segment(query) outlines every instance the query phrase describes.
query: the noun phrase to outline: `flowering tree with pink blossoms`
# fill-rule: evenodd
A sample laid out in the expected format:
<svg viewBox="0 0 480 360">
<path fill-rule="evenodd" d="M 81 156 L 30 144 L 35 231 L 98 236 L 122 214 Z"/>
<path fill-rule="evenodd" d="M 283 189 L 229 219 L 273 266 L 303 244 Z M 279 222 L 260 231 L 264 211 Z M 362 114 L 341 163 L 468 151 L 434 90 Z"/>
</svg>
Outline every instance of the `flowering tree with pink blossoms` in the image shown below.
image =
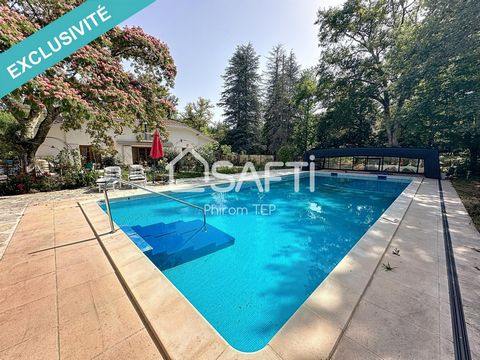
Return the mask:
<svg viewBox="0 0 480 360">
<path fill-rule="evenodd" d="M 112 129 L 115 134 L 120 134 L 125 126 L 140 134 L 145 123 L 150 129 L 157 128 L 164 132 L 163 120 L 175 109 L 175 99 L 168 93 L 174 83 L 176 68 L 172 57 L 166 44 L 147 34 L 139 27 L 116 27 L 0 100 L 0 108 L 14 116 L 15 121 L 10 140 L 24 155 L 26 164 L 31 163 L 39 146 L 43 143 L 54 121 L 61 121 L 64 130 L 78 129 L 83 125 L 93 140 L 93 144 L 100 150 L 108 151 L 113 149 L 113 140 L 109 134 Z M 80 4 L 80 0 L 70 1 L 50 0 L 0 1 L 0 53 L 11 47 Z"/>
</svg>

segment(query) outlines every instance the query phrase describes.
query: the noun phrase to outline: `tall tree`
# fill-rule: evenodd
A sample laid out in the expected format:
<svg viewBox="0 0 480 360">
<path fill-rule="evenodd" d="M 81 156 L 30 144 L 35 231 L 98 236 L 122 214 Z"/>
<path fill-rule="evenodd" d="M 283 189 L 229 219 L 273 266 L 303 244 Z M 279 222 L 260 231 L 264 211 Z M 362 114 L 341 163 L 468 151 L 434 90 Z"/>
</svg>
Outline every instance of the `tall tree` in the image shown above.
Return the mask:
<svg viewBox="0 0 480 360">
<path fill-rule="evenodd" d="M 226 125 L 223 121 L 219 121 L 217 122 L 213 122 L 209 127 L 209 135 L 214 139 L 220 143 L 225 144 L 226 135 L 228 131 L 228 129 Z"/>
<path fill-rule="evenodd" d="M 184 111 L 179 116 L 180 121 L 193 128 L 205 134 L 209 134 L 209 126 L 211 123 L 213 116 L 213 109 L 214 107 L 210 100 L 206 99 L 200 96 L 197 101 L 188 103 L 185 107 Z"/>
<path fill-rule="evenodd" d="M 370 145 L 374 145 L 373 136 L 374 126 L 378 116 L 378 109 L 373 104 L 358 87 L 350 87 L 346 86 L 342 92 L 337 92 L 335 100 L 327 106 L 325 111 L 319 115 L 318 126 L 318 136 L 317 140 L 320 147 L 324 148 L 335 147 L 358 147 Z"/>
<path fill-rule="evenodd" d="M 394 92 L 392 88 L 398 79 L 397 74 L 392 69 L 388 60 L 390 53 L 395 46 L 397 33 L 404 27 L 417 23 L 419 18 L 420 0 L 347 0 L 342 7 L 319 11 L 317 23 L 319 27 L 319 44 L 323 49 L 320 62 L 322 70 L 331 74 L 333 81 L 344 82 L 351 84 L 358 84 L 364 89 L 363 93 L 379 108 L 382 118 L 382 125 L 387 135 L 387 141 L 389 146 L 398 146 L 398 140 L 400 128 L 396 112 L 403 106 L 405 99 Z"/>
<path fill-rule="evenodd" d="M 250 152 L 255 150 L 259 145 L 259 140 L 261 120 L 261 113 L 260 92 L 259 87 L 260 77 L 258 73 L 259 63 L 259 57 L 256 53 L 251 43 L 237 47 L 229 63 L 223 76 L 224 86 L 219 104 L 224 110 L 224 121 L 228 128 L 225 141 L 236 152 Z"/>
<path fill-rule="evenodd" d="M 303 71 L 297 85 L 295 90 L 294 103 L 296 109 L 296 113 L 293 136 L 296 147 L 302 153 L 309 149 L 313 148 L 317 142 L 317 128 L 319 103 L 317 97 L 317 80 L 312 69 Z"/>
<path fill-rule="evenodd" d="M 447 150 L 468 149 L 470 156 L 470 165 L 473 172 L 478 172 L 478 163 L 480 151 L 480 24 L 480 6 L 477 0 L 428 0 L 425 19 L 420 26 L 404 34 L 398 52 L 396 67 L 401 79 L 397 85 L 396 91 L 407 99 L 401 115 L 410 126 L 408 132 L 402 141 L 407 144 L 419 142 Z"/>
<path fill-rule="evenodd" d="M 0 100 L 0 105 L 14 117 L 16 130 L 13 141 L 20 147 L 25 155 L 26 163 L 30 163 L 34 157 L 37 149 L 44 141 L 54 121 L 61 118 L 64 130 L 78 129 L 83 123 L 97 148 L 113 147 L 113 140 L 109 134 L 111 128 L 117 134 L 122 132 L 123 127 L 129 127 L 141 134 L 143 122 L 152 128 L 157 127 L 164 130 L 162 119 L 174 109 L 169 93 L 176 75 L 176 68 L 167 46 L 157 39 L 144 33 L 141 28 L 135 27 L 116 27 Z M 15 1 L 2 1 L 0 7 L 0 52 L 6 50 L 83 2 L 79 0 L 66 2 L 58 1 L 17 0 Z M 126 71 L 122 65 L 125 60 L 131 64 L 132 71 Z"/>
<path fill-rule="evenodd" d="M 299 68 L 294 53 L 287 54 L 282 45 L 277 45 L 272 50 L 269 57 L 267 67 L 265 90 L 265 108 L 264 117 L 265 123 L 264 134 L 268 151 L 275 154 L 280 147 L 289 143 L 292 138 L 293 128 L 295 116 L 295 108 L 294 99 L 296 88 L 298 81 Z"/>
</svg>

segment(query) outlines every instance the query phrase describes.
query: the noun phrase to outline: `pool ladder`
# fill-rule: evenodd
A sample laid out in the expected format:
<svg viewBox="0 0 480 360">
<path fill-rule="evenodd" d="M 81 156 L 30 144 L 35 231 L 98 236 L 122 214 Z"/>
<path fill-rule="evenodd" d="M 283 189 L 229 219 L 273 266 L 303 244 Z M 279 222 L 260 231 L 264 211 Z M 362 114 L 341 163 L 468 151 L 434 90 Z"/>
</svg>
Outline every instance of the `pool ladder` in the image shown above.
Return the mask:
<svg viewBox="0 0 480 360">
<path fill-rule="evenodd" d="M 180 203 L 185 205 L 196 209 L 202 212 L 203 218 L 203 228 L 204 232 L 207 228 L 206 217 L 206 211 L 204 207 L 199 206 L 178 198 L 159 192 L 150 189 L 144 186 L 138 184 L 123 180 L 119 179 L 112 179 L 112 180 L 132 187 L 136 187 L 140 189 L 169 199 Z M 109 219 L 111 229 L 111 233 L 115 231 L 113 222 L 107 188 L 110 182 L 107 180 L 104 185 L 104 195 L 107 212 Z"/>
</svg>

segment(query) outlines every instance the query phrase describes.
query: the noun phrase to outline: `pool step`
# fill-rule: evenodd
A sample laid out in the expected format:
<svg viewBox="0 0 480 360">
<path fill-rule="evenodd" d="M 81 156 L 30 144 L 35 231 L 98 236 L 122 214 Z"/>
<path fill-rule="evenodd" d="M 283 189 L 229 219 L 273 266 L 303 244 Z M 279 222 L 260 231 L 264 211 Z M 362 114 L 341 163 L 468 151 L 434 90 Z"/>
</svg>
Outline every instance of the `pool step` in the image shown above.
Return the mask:
<svg viewBox="0 0 480 360">
<path fill-rule="evenodd" d="M 203 226 L 203 221 L 196 220 L 187 222 L 181 221 L 174 222 L 168 224 L 162 223 L 146 226 L 135 226 L 131 228 L 135 233 L 147 243 L 150 250 L 144 253 L 162 270 L 170 268 L 212 253 L 234 244 L 234 238 L 217 228 L 209 224 L 206 225 L 206 230 Z M 137 242 L 132 238 L 133 242 Z"/>
<path fill-rule="evenodd" d="M 147 252 L 152 250 L 153 248 L 134 230 L 131 227 L 123 225 L 125 226 L 121 226 L 121 228 L 125 233 L 137 246 L 142 252 L 147 253 Z"/>
</svg>

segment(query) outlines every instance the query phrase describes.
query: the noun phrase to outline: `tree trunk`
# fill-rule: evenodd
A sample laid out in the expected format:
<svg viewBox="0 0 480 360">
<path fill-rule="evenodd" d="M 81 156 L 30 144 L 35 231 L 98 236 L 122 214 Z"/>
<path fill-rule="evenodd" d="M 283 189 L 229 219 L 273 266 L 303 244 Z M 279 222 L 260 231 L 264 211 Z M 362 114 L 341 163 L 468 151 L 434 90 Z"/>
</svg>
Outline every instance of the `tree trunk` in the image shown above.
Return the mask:
<svg viewBox="0 0 480 360">
<path fill-rule="evenodd" d="M 56 111 L 48 111 L 46 116 L 39 126 L 37 131 L 35 135 L 32 139 L 25 139 L 23 138 L 18 140 L 19 146 L 23 149 L 24 161 L 24 171 L 28 172 L 29 168 L 34 168 L 32 166 L 34 162 L 36 152 L 40 146 L 44 142 L 53 123 L 53 122 L 58 115 Z"/>
<path fill-rule="evenodd" d="M 383 109 L 384 125 L 386 130 L 388 142 L 388 147 L 398 147 L 398 128 L 395 126 L 394 119 L 392 119 L 390 107 L 390 95 L 388 91 L 384 89 L 383 96 Z M 384 86 L 386 87 L 387 85 L 385 82 Z"/>
<path fill-rule="evenodd" d="M 396 131 L 392 122 L 391 116 L 390 114 L 389 105 L 385 105 L 387 106 L 384 106 L 384 112 L 383 116 L 384 120 L 384 124 L 387 135 L 388 146 L 393 147 L 398 146 L 398 141 Z"/>
</svg>

